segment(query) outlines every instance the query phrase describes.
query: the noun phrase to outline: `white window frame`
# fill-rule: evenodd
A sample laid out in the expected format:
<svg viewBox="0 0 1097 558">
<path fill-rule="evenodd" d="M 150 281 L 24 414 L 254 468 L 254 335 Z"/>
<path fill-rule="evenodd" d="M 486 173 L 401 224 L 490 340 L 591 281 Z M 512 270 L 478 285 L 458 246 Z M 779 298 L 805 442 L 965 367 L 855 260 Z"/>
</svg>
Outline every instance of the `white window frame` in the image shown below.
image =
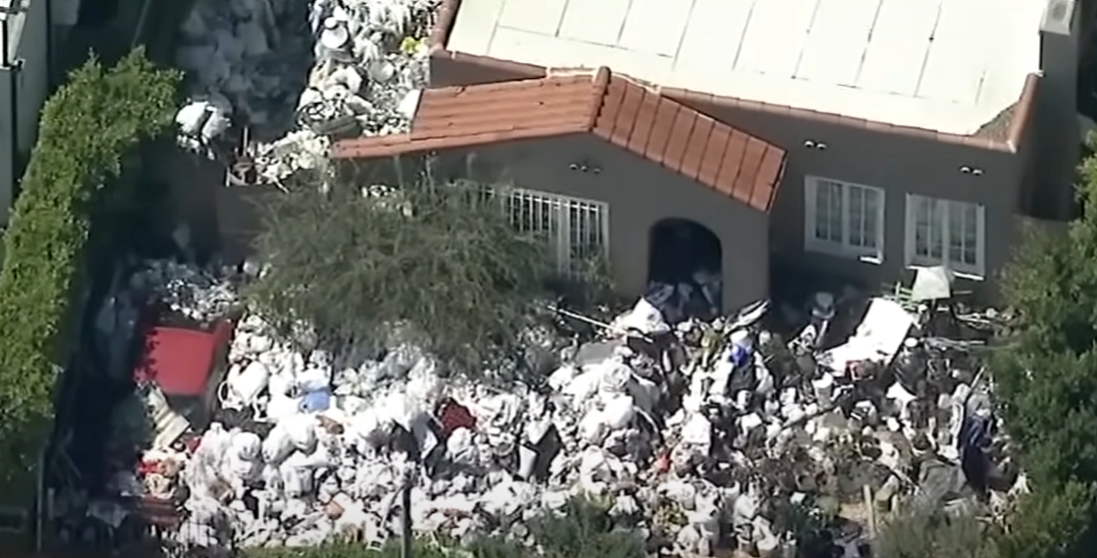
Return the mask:
<svg viewBox="0 0 1097 558">
<path fill-rule="evenodd" d="M 920 268 L 945 265 L 958 277 L 975 280 L 985 279 L 985 207 L 980 204 L 912 194 L 908 194 L 906 198 L 906 263 L 909 268 Z M 951 240 L 950 236 L 953 232 L 948 224 L 953 213 L 965 215 L 965 210 L 975 208 L 975 263 L 954 260 L 950 255 Z M 936 235 L 940 245 L 941 257 L 917 254 L 916 237 L 918 222 L 917 212 L 919 205 L 926 202 L 935 202 L 941 210 L 940 220 L 941 228 Z"/>
<path fill-rule="evenodd" d="M 865 263 L 879 264 L 884 261 L 885 220 L 886 192 L 881 188 L 816 176 L 805 176 L 805 213 L 804 230 L 805 250 L 836 256 L 857 259 Z M 873 236 L 875 246 L 862 246 L 855 243 L 850 233 L 853 217 L 851 213 L 851 196 L 853 192 L 869 193 L 878 197 L 877 207 L 870 217 L 876 219 L 876 230 Z M 817 237 L 818 193 L 822 183 L 841 186 L 840 227 L 838 240 Z"/>
<path fill-rule="evenodd" d="M 600 257 L 609 258 L 609 204 L 601 201 L 573 197 L 540 191 L 517 188 L 501 188 L 492 192 L 500 197 L 504 208 L 514 225 L 522 230 L 546 235 L 554 264 L 558 272 L 568 277 L 579 278 L 590 271 L 586 266 L 589 262 L 577 257 L 575 253 L 590 244 L 600 245 Z M 527 202 L 544 210 L 526 215 L 516 216 L 511 208 L 514 202 Z"/>
</svg>

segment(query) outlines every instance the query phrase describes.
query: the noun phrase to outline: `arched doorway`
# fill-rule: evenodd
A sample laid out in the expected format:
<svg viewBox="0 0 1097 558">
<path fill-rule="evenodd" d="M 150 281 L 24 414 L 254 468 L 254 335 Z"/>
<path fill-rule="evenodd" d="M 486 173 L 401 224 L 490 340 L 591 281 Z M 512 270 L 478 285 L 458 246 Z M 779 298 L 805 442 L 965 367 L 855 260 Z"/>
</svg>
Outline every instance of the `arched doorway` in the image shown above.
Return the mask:
<svg viewBox="0 0 1097 558">
<path fill-rule="evenodd" d="M 722 247 L 720 239 L 708 228 L 689 219 L 669 218 L 658 221 L 651 229 L 649 237 L 649 283 L 652 290 L 651 294 L 669 320 L 675 321 L 689 317 L 707 318 L 721 310 L 722 300 Z"/>
</svg>

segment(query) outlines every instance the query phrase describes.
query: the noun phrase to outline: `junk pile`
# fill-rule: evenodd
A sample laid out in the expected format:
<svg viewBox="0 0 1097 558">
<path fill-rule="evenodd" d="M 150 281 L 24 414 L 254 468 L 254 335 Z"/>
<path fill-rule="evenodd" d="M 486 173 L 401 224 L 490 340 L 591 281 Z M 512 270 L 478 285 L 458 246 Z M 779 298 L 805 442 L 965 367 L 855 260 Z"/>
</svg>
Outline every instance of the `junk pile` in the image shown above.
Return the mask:
<svg viewBox="0 0 1097 558">
<path fill-rule="evenodd" d="M 189 102 L 177 113 L 181 145 L 217 158 L 227 151 L 228 133 L 234 126 L 248 128 L 256 142 L 250 154 L 264 183 L 276 183 L 300 169 L 322 166 L 332 135 L 373 135 L 405 131 L 417 104 L 418 92 L 427 82 L 425 37 L 429 30 L 438 0 L 231 0 L 199 0 L 179 30 L 183 40 L 176 53 L 177 64 L 188 74 Z"/>
<path fill-rule="evenodd" d="M 958 509 L 1000 500 L 1023 484 L 989 404 L 988 385 L 963 342 L 924 336 L 914 315 L 893 299 L 872 298 L 853 334 L 835 345 L 816 342 L 823 320 L 836 312 L 805 312 L 805 331 L 788 343 L 761 325 L 770 305 L 758 303 L 730 317 L 672 322 L 647 298 L 605 327 L 600 340 L 575 347 L 566 340 L 548 342 L 559 363 L 549 376 L 519 384 L 446 377 L 438 362 L 413 346 L 397 346 L 381 354 L 333 354 L 314 347 L 308 338 L 279 338 L 259 315 L 247 315 L 236 322 L 223 379 L 215 392 L 218 412 L 207 430 L 162 435 L 118 485 L 177 510 L 183 528 L 169 530 L 183 546 L 311 546 L 338 536 L 379 543 L 400 533 L 401 490 L 410 490 L 410 515 L 414 530 L 462 538 L 491 532 L 529 538 L 528 521 L 582 494 L 606 502 L 619 525 L 642 536 L 654 552 L 709 555 L 729 546 L 772 557 L 803 539 L 794 517 L 814 518 L 827 533 L 825 556 L 857 556 L 874 527 L 876 514 L 913 500 Z"/>
</svg>

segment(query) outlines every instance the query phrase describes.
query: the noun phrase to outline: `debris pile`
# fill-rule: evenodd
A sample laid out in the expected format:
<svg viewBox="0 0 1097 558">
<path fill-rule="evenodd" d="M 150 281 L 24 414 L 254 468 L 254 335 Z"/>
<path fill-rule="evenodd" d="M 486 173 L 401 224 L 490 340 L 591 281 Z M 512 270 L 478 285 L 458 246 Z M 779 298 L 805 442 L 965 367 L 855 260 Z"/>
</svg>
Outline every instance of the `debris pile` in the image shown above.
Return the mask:
<svg viewBox="0 0 1097 558">
<path fill-rule="evenodd" d="M 207 429 L 184 435 L 175 421 L 159 421 L 173 430 L 116 484 L 149 499 L 176 504 L 187 527 L 174 530 L 179 545 L 314 545 L 339 535 L 377 543 L 397 534 L 401 489 L 410 489 L 413 529 L 459 537 L 498 532 L 526 539 L 529 519 L 562 507 L 575 494 L 607 501 L 618 524 L 642 536 L 651 548 L 677 555 L 707 555 L 731 545 L 769 556 L 793 544 L 795 517 L 827 517 L 826 528 L 838 530 L 831 543 L 854 557 L 876 514 L 912 497 L 940 506 L 966 506 L 981 499 L 999 500 L 1020 481 L 988 402 L 988 386 L 964 343 L 921 335 L 916 318 L 895 301 L 874 297 L 852 336 L 833 346 L 818 343 L 819 322 L 788 343 L 760 325 L 769 305 L 760 302 L 732 317 L 668 323 L 662 311 L 645 298 L 607 327 L 601 340 L 574 347 L 563 341 L 552 346 L 560 362 L 548 377 L 515 384 L 447 377 L 438 362 L 413 346 L 399 346 L 380 354 L 332 354 L 306 340 L 277 337 L 261 316 L 247 315 L 236 323 L 225 374 L 216 391 L 218 412 Z"/>
<path fill-rule="evenodd" d="M 189 101 L 177 114 L 181 145 L 217 157 L 226 150 L 218 144 L 233 126 L 247 127 L 257 143 L 253 156 L 264 182 L 277 183 L 299 169 L 319 167 L 327 154 L 329 135 L 387 134 L 406 130 L 417 101 L 417 92 L 427 84 L 426 48 L 422 40 L 428 32 L 438 0 L 235 0 L 229 1 L 199 0 L 181 27 L 182 44 L 176 52 L 177 65 L 188 73 Z"/>
</svg>

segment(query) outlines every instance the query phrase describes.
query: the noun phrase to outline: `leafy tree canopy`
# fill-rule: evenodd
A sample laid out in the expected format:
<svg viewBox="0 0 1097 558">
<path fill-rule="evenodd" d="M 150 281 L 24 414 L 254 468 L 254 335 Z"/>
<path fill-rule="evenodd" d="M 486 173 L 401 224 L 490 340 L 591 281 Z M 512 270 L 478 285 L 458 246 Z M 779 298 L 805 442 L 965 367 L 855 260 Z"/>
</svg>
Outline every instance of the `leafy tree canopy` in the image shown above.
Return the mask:
<svg viewBox="0 0 1097 558">
<path fill-rule="evenodd" d="M 544 245 L 537 237 L 516 233 L 496 200 L 485 194 L 482 185 L 471 183 L 437 183 L 425 172 L 417 181 L 395 189 L 365 194 L 358 186 L 343 185 L 330 188 L 297 187 L 264 203 L 265 226 L 256 243 L 261 258 L 269 267 L 250 289 L 249 297 L 272 315 L 309 320 L 325 338 L 385 342 L 397 324 L 403 340 L 414 342 L 435 354 L 469 368 L 501 355 L 510 355 L 519 332 L 528 322 L 532 303 L 541 295 L 546 271 Z"/>
<path fill-rule="evenodd" d="M 1094 546 L 1097 485 L 1097 285 L 1097 159 L 1091 157 L 1080 166 L 1079 199 L 1083 209 L 1081 216 L 1069 225 L 1068 240 L 1032 231 L 1005 273 L 1002 288 L 1007 302 L 1016 315 L 1016 340 L 996 357 L 993 368 L 997 398 L 1007 427 L 1016 444 L 1015 450 L 1035 492 L 1021 499 L 999 544 L 1001 558 L 1072 558 L 1092 555 Z"/>
</svg>

